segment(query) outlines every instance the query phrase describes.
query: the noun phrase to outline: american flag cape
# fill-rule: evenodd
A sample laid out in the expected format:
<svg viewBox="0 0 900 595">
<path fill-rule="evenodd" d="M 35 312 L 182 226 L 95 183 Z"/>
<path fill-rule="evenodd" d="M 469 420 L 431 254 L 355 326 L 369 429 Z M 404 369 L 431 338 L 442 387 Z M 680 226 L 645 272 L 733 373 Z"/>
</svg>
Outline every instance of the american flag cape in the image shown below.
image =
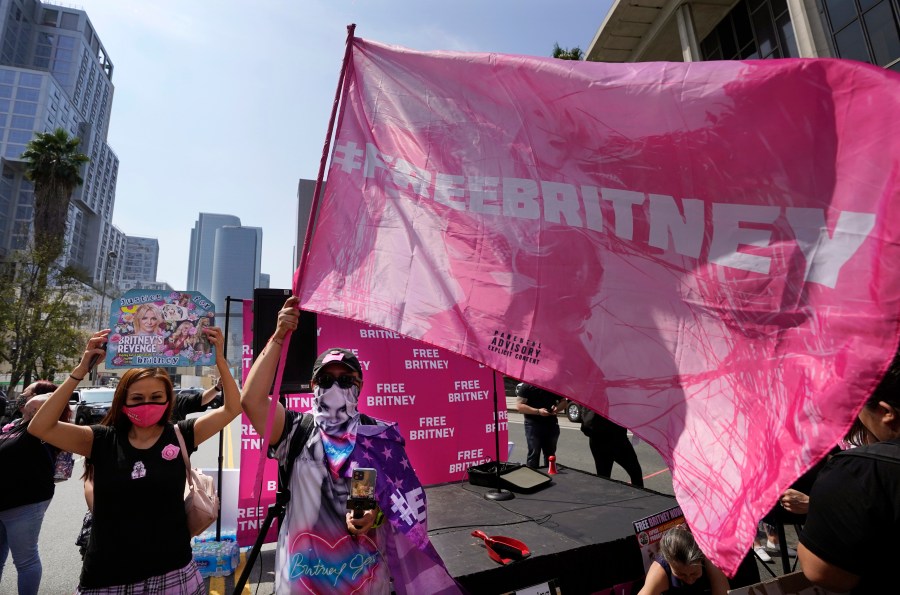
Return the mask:
<svg viewBox="0 0 900 595">
<path fill-rule="evenodd" d="M 384 539 L 387 552 L 387 559 L 396 593 L 414 595 L 422 593 L 449 595 L 463 592 L 450 575 L 427 535 L 427 506 L 426 495 L 405 452 L 404 441 L 395 424 L 383 425 L 359 425 L 356 445 L 350 456 L 349 472 L 358 467 L 375 468 L 377 475 L 375 498 L 387 520 L 380 529 L 379 539 Z"/>
<path fill-rule="evenodd" d="M 324 196 L 298 291 L 303 309 L 365 321 L 464 355 L 504 373 L 570 397 L 627 427 L 658 450 L 670 467 L 676 496 L 703 551 L 730 575 L 750 547 L 758 522 L 792 481 L 821 458 L 844 434 L 898 347 L 900 300 L 898 177 L 900 170 L 900 83 L 897 74 L 864 64 L 838 60 L 783 60 L 610 64 L 491 54 L 420 52 L 354 39 Z"/>
</svg>

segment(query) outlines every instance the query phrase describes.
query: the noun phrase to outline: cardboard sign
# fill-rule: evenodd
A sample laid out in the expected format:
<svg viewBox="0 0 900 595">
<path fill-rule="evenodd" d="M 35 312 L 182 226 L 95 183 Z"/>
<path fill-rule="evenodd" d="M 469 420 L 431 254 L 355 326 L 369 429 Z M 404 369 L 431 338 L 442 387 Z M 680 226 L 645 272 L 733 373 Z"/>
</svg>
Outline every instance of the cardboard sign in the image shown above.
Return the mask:
<svg viewBox="0 0 900 595">
<path fill-rule="evenodd" d="M 633 522 L 640 547 L 645 571 L 646 573 L 658 554 L 659 550 L 658 544 L 663 534 L 676 525 L 682 524 L 686 521 L 679 505 L 675 507 Z"/>
<path fill-rule="evenodd" d="M 215 348 L 203 329 L 215 325 L 215 307 L 206 297 L 197 292 L 168 292 L 134 289 L 111 303 L 109 323 L 110 333 L 107 348 L 106 367 L 113 368 L 214 365 L 215 361 Z"/>
</svg>

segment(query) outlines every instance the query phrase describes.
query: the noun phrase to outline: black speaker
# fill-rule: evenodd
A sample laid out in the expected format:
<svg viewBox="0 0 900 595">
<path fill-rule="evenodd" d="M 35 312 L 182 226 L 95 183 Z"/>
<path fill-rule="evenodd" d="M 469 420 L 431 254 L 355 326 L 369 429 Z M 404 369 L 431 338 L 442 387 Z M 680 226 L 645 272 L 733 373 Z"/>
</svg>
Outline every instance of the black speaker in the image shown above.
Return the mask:
<svg viewBox="0 0 900 595">
<path fill-rule="evenodd" d="M 298 327 L 291 335 L 280 394 L 309 392 L 313 364 L 318 355 L 317 344 L 317 318 L 315 313 L 301 311 Z M 253 305 L 253 355 L 254 361 L 276 329 L 278 313 L 291 293 L 290 289 L 264 289 L 258 288 L 254 290 Z"/>
<path fill-rule="evenodd" d="M 467 469 L 470 484 L 484 487 L 499 488 L 518 493 L 532 493 L 551 485 L 552 479 L 548 475 L 520 464 L 506 463 L 499 463 L 500 482 L 498 487 L 497 474 L 497 465 L 493 462 L 490 462 L 470 467 Z"/>
</svg>

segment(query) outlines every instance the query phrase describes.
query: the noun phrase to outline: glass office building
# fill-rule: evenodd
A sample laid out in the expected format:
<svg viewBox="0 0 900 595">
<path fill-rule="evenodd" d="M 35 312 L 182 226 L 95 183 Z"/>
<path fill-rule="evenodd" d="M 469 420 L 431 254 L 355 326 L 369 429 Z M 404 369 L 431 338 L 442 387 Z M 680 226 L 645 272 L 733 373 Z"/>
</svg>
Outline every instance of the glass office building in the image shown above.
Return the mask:
<svg viewBox="0 0 900 595">
<path fill-rule="evenodd" d="M 689 61 L 805 57 L 826 57 L 852 59 L 900 72 L 900 2 L 896 0 L 742 0 L 738 1 L 648 0 L 638 3 L 616 0 L 608 13 L 586 53 L 588 60 L 615 62 L 661 61 Z"/>
<path fill-rule="evenodd" d="M 81 139 L 80 151 L 91 157 L 81 173 L 85 183 L 75 191 L 70 209 L 64 263 L 78 265 L 96 282 L 100 282 L 111 251 L 121 255 L 125 248 L 125 235 L 111 224 L 119 160 L 106 142 L 114 88 L 112 82 L 113 66 L 86 13 L 78 9 L 42 3 L 34 0 L 0 0 L 0 170 L 0 254 L 25 247 L 30 236 L 33 216 L 33 185 L 24 178 L 20 156 L 34 133 L 62 128 Z M 111 283 L 119 278 L 120 268 L 114 260 L 107 268 Z"/>
</svg>

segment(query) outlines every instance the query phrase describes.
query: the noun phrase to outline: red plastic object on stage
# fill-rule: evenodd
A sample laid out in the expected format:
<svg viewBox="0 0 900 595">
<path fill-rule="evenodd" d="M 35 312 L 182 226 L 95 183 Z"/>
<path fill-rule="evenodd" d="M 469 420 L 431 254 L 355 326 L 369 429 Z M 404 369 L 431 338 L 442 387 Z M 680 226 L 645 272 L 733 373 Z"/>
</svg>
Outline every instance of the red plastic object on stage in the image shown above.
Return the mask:
<svg viewBox="0 0 900 595">
<path fill-rule="evenodd" d="M 489 536 L 479 530 L 472 531 L 472 536 L 483 539 L 489 556 L 495 561 L 504 565 L 514 561 L 521 560 L 530 556 L 530 551 L 526 545 L 522 542 L 513 538 L 502 536 Z"/>
<path fill-rule="evenodd" d="M 548 471 L 548 475 L 553 475 L 558 474 L 556 463 L 556 459 L 555 455 L 551 455 L 548 459 L 549 465 Z"/>
</svg>

